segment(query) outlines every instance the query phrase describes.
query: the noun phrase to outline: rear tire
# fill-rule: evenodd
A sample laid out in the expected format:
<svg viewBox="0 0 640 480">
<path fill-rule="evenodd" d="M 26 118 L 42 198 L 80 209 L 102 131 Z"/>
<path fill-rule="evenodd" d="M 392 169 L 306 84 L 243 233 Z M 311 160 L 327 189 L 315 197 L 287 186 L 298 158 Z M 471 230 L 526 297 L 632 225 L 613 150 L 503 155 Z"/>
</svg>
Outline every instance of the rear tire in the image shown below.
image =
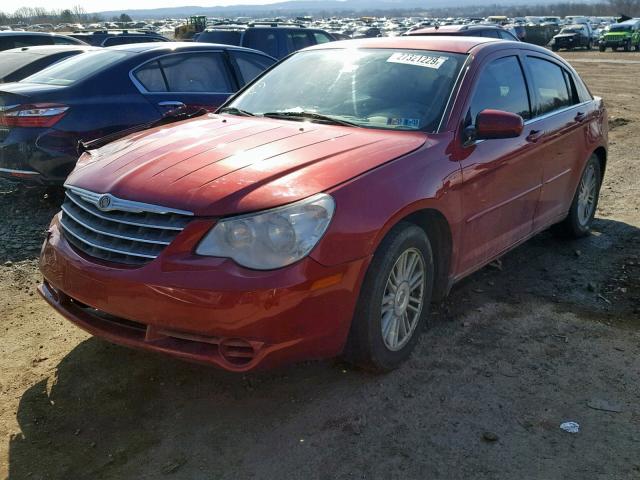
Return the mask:
<svg viewBox="0 0 640 480">
<path fill-rule="evenodd" d="M 406 222 L 401 222 L 390 231 L 380 245 L 374 256 L 363 283 L 345 350 L 345 359 L 368 370 L 383 372 L 395 369 L 409 357 L 416 344 L 427 319 L 433 291 L 434 265 L 431 244 L 424 230 L 413 224 Z"/>
<path fill-rule="evenodd" d="M 578 185 L 567 217 L 562 222 L 557 225 L 557 231 L 573 238 L 579 238 L 588 235 L 596 212 L 602 178 L 600 163 L 598 157 L 594 154 L 589 159 L 585 167 Z"/>
<path fill-rule="evenodd" d="M 599 46 L 599 51 L 601 52 L 605 52 L 606 48 L 605 46 Z"/>
</svg>

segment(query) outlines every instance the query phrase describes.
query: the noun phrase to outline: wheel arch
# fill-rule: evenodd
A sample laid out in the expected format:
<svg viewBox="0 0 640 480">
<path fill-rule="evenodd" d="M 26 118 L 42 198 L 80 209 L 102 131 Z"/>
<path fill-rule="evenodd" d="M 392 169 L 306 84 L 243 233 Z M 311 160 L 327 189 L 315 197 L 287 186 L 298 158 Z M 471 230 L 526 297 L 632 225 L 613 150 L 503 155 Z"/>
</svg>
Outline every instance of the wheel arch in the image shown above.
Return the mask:
<svg viewBox="0 0 640 480">
<path fill-rule="evenodd" d="M 592 154 L 596 155 L 599 161 L 600 165 L 601 174 L 601 178 L 605 178 L 604 177 L 607 161 L 607 154 L 606 150 L 603 146 L 599 146 Z"/>
<path fill-rule="evenodd" d="M 376 243 L 374 252 L 391 229 L 400 223 L 405 222 L 416 225 L 425 231 L 431 244 L 434 257 L 434 266 L 435 272 L 433 296 L 432 301 L 437 302 L 442 301 L 448 293 L 451 285 L 450 274 L 453 255 L 453 236 L 450 223 L 442 212 L 436 208 L 426 207 L 411 211 L 395 218 L 385 226 L 383 234 Z"/>
</svg>

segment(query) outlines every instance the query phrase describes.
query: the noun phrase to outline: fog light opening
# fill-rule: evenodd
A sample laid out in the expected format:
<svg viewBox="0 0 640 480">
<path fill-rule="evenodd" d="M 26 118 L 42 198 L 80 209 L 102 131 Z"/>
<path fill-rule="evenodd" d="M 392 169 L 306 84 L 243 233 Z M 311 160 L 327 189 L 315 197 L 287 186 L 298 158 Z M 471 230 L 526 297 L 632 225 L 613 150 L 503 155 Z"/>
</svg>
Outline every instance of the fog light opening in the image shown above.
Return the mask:
<svg viewBox="0 0 640 480">
<path fill-rule="evenodd" d="M 252 361 L 256 353 L 253 345 L 242 339 L 232 338 L 230 339 L 223 339 L 219 345 L 219 353 L 224 360 L 234 365 L 243 365 Z"/>
</svg>

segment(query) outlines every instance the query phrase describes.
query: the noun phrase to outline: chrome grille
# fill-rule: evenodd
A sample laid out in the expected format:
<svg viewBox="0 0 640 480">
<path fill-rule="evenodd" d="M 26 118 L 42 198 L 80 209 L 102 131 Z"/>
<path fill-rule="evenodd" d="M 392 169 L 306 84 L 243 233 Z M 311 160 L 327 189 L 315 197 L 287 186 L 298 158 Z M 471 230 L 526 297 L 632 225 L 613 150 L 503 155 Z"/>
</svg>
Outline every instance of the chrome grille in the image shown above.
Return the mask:
<svg viewBox="0 0 640 480">
<path fill-rule="evenodd" d="M 79 250 L 93 257 L 112 262 L 134 265 L 143 265 L 157 257 L 167 245 L 171 243 L 193 217 L 191 212 L 121 199 L 109 194 L 100 194 L 66 185 L 66 196 L 62 208 L 61 226 L 67 241 Z"/>
</svg>

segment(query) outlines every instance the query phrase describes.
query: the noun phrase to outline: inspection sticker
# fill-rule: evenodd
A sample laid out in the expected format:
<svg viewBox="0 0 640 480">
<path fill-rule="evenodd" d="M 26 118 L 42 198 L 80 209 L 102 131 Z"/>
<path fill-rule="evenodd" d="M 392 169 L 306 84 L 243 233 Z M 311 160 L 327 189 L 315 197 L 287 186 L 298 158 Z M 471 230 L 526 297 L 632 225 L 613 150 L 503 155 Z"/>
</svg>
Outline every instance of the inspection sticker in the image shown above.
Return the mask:
<svg viewBox="0 0 640 480">
<path fill-rule="evenodd" d="M 392 54 L 386 62 L 398 63 L 424 67 L 438 69 L 447 61 L 447 57 L 422 55 L 418 54 L 402 53 L 397 52 Z"/>
<path fill-rule="evenodd" d="M 392 126 L 397 126 L 415 128 L 419 128 L 421 120 L 420 119 L 406 118 L 387 118 L 387 125 Z"/>
</svg>

